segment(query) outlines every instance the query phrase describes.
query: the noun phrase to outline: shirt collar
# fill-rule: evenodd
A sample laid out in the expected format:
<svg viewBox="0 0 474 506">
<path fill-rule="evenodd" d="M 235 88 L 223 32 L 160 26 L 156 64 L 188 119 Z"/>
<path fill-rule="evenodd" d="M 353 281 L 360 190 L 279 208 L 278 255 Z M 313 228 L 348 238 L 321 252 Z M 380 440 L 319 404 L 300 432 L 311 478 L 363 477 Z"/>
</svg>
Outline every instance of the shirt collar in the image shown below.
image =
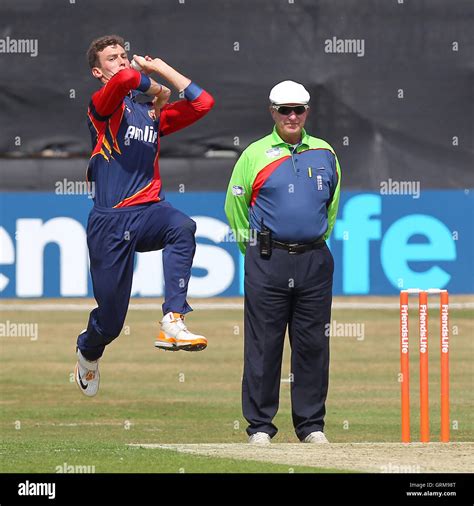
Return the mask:
<svg viewBox="0 0 474 506">
<path fill-rule="evenodd" d="M 272 143 L 272 147 L 274 147 L 284 145 L 288 147 L 292 146 L 292 145 L 284 141 L 279 135 L 277 131 L 276 126 L 274 126 L 271 136 Z M 304 128 L 302 130 L 302 134 L 301 141 L 298 146 L 304 146 L 309 147 L 309 142 L 308 135 Z"/>
</svg>

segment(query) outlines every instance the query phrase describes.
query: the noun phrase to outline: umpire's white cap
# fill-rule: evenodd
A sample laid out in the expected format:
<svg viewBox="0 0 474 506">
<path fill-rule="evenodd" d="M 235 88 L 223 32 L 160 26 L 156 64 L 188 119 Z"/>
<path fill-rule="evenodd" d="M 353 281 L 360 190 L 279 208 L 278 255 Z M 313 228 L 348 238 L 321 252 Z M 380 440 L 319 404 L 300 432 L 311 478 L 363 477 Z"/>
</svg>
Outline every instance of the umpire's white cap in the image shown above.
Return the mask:
<svg viewBox="0 0 474 506">
<path fill-rule="evenodd" d="M 302 104 L 306 105 L 310 100 L 310 94 L 302 85 L 293 81 L 288 80 L 279 83 L 272 88 L 269 96 L 270 102 L 277 105 L 282 104 Z"/>
</svg>

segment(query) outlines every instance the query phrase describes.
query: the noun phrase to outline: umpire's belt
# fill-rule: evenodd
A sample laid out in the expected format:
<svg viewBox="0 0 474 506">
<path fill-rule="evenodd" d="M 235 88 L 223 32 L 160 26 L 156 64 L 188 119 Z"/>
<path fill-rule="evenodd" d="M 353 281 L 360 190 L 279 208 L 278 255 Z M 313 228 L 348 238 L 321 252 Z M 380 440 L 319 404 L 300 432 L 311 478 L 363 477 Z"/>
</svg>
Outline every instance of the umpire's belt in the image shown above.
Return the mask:
<svg viewBox="0 0 474 506">
<path fill-rule="evenodd" d="M 322 236 L 316 240 L 312 242 L 308 243 L 288 243 L 272 240 L 272 248 L 282 249 L 286 250 L 290 254 L 300 254 L 310 250 L 321 248 L 325 243 L 325 242 Z M 260 238 L 260 234 L 258 233 L 257 237 Z"/>
</svg>

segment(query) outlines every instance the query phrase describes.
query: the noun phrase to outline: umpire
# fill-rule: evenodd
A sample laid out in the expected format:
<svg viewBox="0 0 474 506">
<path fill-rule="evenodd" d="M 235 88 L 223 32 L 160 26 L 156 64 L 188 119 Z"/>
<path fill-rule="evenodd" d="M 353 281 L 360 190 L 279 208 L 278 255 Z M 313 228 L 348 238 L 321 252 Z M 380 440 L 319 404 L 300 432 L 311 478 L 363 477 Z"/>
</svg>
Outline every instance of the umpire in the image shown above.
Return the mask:
<svg viewBox="0 0 474 506">
<path fill-rule="evenodd" d="M 285 333 L 288 326 L 291 351 L 291 397 L 293 425 L 299 441 L 309 443 L 328 443 L 324 433 L 325 404 L 328 388 L 329 362 L 329 328 L 331 313 L 333 273 L 334 265 L 332 255 L 326 244 L 335 222 L 338 208 L 341 174 L 336 154 L 330 145 L 321 139 L 309 136 L 304 129 L 309 109 L 310 95 L 302 85 L 291 81 L 285 81 L 274 86 L 270 93 L 270 112 L 275 123 L 272 133 L 248 146 L 235 165 L 226 196 L 225 211 L 234 234 L 245 257 L 245 318 L 244 367 L 242 390 L 243 413 L 248 423 L 249 444 L 267 444 L 279 429 L 272 423 L 278 409 L 282 359 Z"/>
</svg>

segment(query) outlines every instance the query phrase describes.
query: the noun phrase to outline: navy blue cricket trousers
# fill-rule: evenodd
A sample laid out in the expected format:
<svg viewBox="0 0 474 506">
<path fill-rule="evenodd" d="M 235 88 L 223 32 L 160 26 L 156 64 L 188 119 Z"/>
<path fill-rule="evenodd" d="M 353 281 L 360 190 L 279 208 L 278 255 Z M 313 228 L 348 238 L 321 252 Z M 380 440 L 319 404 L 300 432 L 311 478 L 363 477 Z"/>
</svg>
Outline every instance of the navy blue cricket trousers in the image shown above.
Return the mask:
<svg viewBox="0 0 474 506">
<path fill-rule="evenodd" d="M 283 249 L 273 249 L 270 259 L 261 258 L 258 243 L 254 246 L 248 245 L 245 256 L 244 359 L 244 369 L 242 387 L 242 407 L 244 416 L 249 423 L 247 433 L 265 432 L 272 437 L 278 432 L 272 421 L 278 410 L 281 379 L 281 371 L 285 334 L 287 327 L 291 349 L 291 393 L 292 419 L 297 437 L 302 440 L 313 431 L 322 431 L 324 427 L 325 405 L 328 389 L 329 363 L 329 327 L 331 315 L 332 289 L 334 264 L 332 255 L 325 242 L 317 249 L 294 255 Z"/>
<path fill-rule="evenodd" d="M 120 334 L 126 317 L 130 298 L 134 266 L 135 252 L 145 252 L 163 249 L 163 266 L 165 285 L 165 293 L 163 307 L 163 315 L 171 311 L 184 314 L 192 310 L 186 300 L 187 290 L 195 249 L 195 238 L 196 224 L 193 220 L 166 201 L 117 209 L 103 208 L 96 206 L 90 212 L 87 228 L 87 237 L 94 294 L 98 305 L 90 314 L 87 329 L 78 336 L 77 345 L 84 357 L 89 360 L 95 360 L 101 357 L 106 346 Z"/>
</svg>

